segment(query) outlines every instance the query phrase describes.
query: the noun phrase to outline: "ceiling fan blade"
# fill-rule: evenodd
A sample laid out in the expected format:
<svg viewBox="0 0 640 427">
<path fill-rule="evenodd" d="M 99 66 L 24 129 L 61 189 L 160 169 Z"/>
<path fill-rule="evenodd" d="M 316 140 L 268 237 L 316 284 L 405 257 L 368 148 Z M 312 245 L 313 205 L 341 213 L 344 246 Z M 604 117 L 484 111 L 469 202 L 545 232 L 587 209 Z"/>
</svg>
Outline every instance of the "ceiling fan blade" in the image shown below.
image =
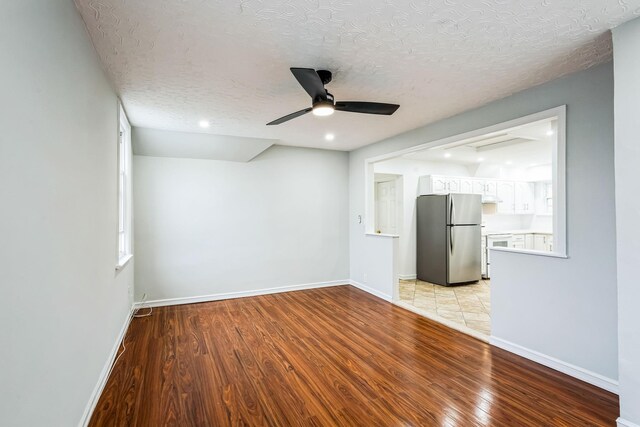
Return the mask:
<svg viewBox="0 0 640 427">
<path fill-rule="evenodd" d="M 307 108 L 302 110 L 301 110 L 282 117 L 271 122 L 267 123 L 267 125 L 277 125 L 303 115 L 313 110 L 311 109 L 313 108 Z"/>
<path fill-rule="evenodd" d="M 335 102 L 335 110 L 340 111 L 371 114 L 388 115 L 392 115 L 399 107 L 399 105 L 393 104 L 369 102 L 346 101 Z"/>
<path fill-rule="evenodd" d="M 327 98 L 326 91 L 320 77 L 314 69 L 304 68 L 290 68 L 291 72 L 300 84 L 311 97 L 315 101 L 319 99 L 326 100 Z"/>
</svg>

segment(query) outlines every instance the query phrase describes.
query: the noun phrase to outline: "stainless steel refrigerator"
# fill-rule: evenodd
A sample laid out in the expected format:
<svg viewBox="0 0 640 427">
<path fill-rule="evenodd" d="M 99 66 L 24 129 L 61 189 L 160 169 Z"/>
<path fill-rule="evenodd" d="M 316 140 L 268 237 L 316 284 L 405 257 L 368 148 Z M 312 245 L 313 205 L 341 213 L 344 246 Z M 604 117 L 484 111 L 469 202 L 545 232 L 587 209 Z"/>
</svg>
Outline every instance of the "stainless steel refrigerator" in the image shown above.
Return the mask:
<svg viewBox="0 0 640 427">
<path fill-rule="evenodd" d="M 446 286 L 478 281 L 481 277 L 481 223 L 482 211 L 481 196 L 472 194 L 448 194 L 446 195 L 426 195 L 417 197 L 417 276 L 419 280 L 425 281 Z"/>
</svg>

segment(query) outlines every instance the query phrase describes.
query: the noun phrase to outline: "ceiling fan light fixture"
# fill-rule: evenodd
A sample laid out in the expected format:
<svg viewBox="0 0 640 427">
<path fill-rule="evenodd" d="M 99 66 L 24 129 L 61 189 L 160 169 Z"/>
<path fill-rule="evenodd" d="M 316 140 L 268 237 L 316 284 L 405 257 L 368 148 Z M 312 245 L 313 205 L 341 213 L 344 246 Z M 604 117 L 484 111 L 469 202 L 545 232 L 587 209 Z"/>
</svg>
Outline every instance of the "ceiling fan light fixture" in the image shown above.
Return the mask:
<svg viewBox="0 0 640 427">
<path fill-rule="evenodd" d="M 315 104 L 313 107 L 312 113 L 316 116 L 328 116 L 332 115 L 335 111 L 335 109 L 332 103 L 328 102 L 322 102 Z"/>
</svg>

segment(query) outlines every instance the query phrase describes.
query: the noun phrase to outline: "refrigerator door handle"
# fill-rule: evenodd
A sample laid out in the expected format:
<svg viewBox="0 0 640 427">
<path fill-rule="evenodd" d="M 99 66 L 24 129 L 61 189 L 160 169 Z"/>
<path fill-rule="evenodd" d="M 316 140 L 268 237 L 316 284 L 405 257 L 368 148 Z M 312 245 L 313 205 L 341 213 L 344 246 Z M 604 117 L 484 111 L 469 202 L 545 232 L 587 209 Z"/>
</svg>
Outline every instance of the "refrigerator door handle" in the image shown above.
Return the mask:
<svg viewBox="0 0 640 427">
<path fill-rule="evenodd" d="M 454 248 L 453 230 L 453 226 L 449 226 L 449 233 L 450 249 L 450 253 L 453 254 Z"/>
<path fill-rule="evenodd" d="M 455 215 L 455 211 L 454 198 L 450 196 L 450 203 L 449 220 L 449 224 L 454 224 Z"/>
</svg>

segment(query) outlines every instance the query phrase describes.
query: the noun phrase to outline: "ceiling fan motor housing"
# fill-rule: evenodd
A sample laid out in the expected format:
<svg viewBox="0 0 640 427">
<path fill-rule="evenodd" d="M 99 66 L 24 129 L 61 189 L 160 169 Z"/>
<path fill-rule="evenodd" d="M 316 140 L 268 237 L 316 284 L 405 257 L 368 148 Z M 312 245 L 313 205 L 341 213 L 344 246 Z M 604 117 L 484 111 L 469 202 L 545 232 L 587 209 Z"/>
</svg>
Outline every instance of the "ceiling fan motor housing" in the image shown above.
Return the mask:
<svg viewBox="0 0 640 427">
<path fill-rule="evenodd" d="M 326 70 L 318 70 L 316 71 L 322 82 L 324 86 L 332 81 L 332 74 L 330 71 Z"/>
</svg>

